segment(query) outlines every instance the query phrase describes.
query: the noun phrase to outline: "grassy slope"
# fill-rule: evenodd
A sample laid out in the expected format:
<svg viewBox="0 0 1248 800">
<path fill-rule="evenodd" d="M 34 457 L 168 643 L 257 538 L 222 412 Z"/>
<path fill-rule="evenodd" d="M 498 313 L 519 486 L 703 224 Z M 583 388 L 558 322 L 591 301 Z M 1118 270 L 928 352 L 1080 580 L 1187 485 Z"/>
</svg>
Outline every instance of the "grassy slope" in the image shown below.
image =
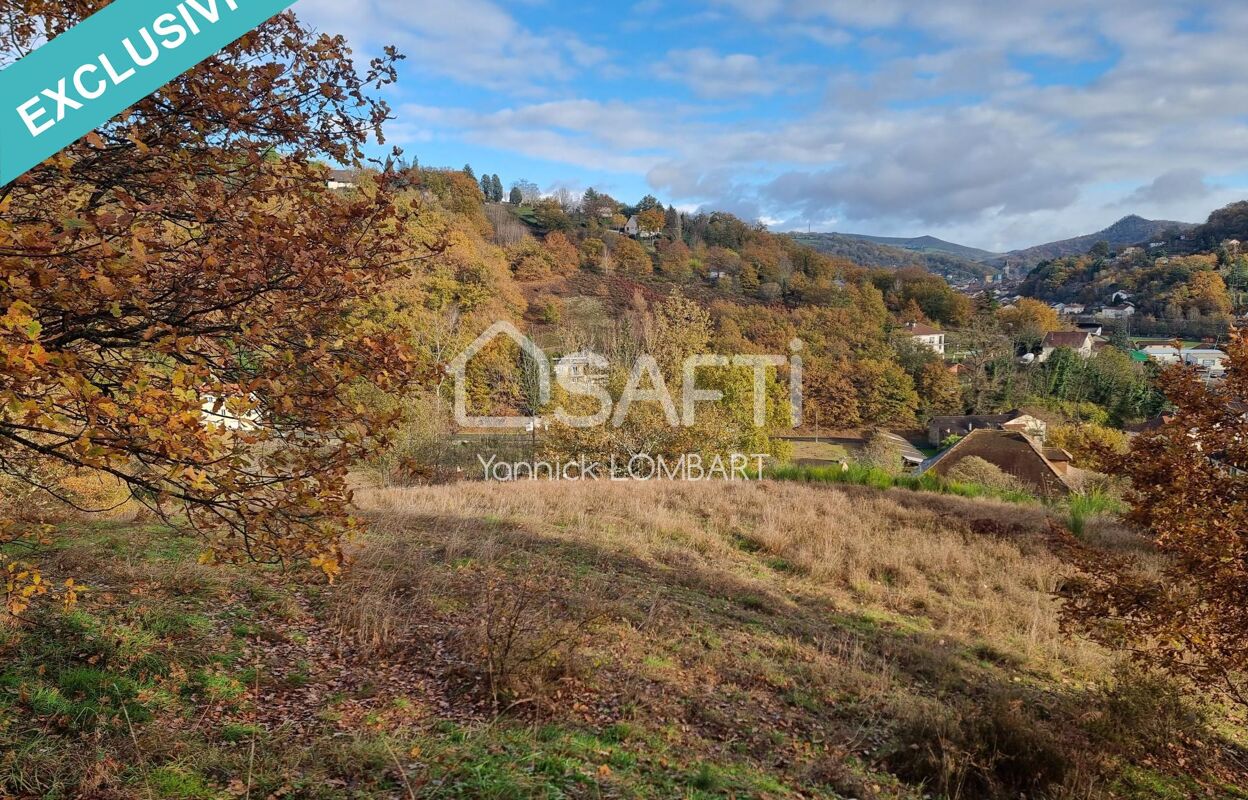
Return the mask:
<svg viewBox="0 0 1248 800">
<path fill-rule="evenodd" d="M 54 575 L 74 574 L 96 588 L 69 617 L 47 613 L 41 627 L 0 633 L 0 789 L 32 796 L 159 797 L 830 797 L 1012 796 L 1177 798 L 1239 795 L 1242 728 L 1220 712 L 1203 722 L 1161 682 L 1117 679 L 1107 653 L 1058 632 L 1052 594 L 1066 574 L 1040 509 L 910 493 L 766 483 L 757 485 L 476 485 L 365 493 L 360 499 L 374 530 L 353 571 L 335 588 L 269 571 L 199 566 L 192 543 L 165 530 L 135 524 L 67 525 L 45 564 Z M 1092 527 L 1122 552 L 1136 545 L 1107 528 Z"/>
</svg>

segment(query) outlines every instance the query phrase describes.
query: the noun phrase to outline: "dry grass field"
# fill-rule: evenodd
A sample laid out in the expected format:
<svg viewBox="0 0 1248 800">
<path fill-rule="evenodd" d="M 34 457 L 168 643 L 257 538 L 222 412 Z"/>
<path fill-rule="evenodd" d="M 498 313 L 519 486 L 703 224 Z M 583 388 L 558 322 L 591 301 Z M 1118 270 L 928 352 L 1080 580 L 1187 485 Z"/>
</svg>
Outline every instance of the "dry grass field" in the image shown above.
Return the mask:
<svg viewBox="0 0 1248 800">
<path fill-rule="evenodd" d="M 799 798 L 1167 798 L 1248 796 L 1242 721 L 1231 711 L 1184 697 L 1163 679 L 1129 670 L 1107 651 L 1059 630 L 1056 594 L 1070 570 L 1062 556 L 1073 540 L 1053 530 L 1043 508 L 911 493 L 765 482 L 754 484 L 478 484 L 362 491 L 356 500 L 372 531 L 354 546 L 355 565 L 337 585 L 324 587 L 310 573 L 199 566 L 193 543 L 163 529 L 122 522 L 88 527 L 66 522 L 45 566 L 51 575 L 76 574 L 95 588 L 68 617 L 49 613 L 39 627 L 7 630 L 0 646 L 0 786 L 12 795 L 116 797 Z M 1141 543 L 1109 521 L 1089 524 L 1087 545 L 1154 559 Z"/>
</svg>

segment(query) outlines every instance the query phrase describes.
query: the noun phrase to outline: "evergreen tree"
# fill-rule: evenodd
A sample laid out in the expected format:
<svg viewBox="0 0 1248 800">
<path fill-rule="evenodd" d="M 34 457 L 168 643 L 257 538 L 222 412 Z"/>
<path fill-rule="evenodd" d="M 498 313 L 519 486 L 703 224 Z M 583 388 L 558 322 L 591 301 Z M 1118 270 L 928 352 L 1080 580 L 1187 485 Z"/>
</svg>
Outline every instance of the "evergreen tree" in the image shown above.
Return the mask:
<svg viewBox="0 0 1248 800">
<path fill-rule="evenodd" d="M 662 209 L 661 203 L 652 195 L 647 195 L 639 202 L 636 208 L 637 214 L 652 209 Z"/>
<path fill-rule="evenodd" d="M 474 171 L 470 164 L 466 164 L 463 169 L 463 173 L 470 178 L 475 182 L 476 180 L 476 176 Z"/>
<path fill-rule="evenodd" d="M 666 214 L 666 225 L 665 227 L 667 235 L 674 240 L 679 241 L 683 239 L 683 229 L 681 215 L 673 206 L 669 205 Z"/>
<path fill-rule="evenodd" d="M 480 185 L 482 193 L 487 202 L 493 200 L 492 182 L 488 175 L 482 175 L 480 179 Z"/>
<path fill-rule="evenodd" d="M 504 191 L 500 176 L 498 174 L 494 174 L 491 179 L 491 195 L 494 202 L 501 203 L 504 198 Z"/>
<path fill-rule="evenodd" d="M 510 203 L 517 206 L 522 204 L 523 200 L 523 194 L 519 187 L 512 187 L 509 198 Z"/>
</svg>

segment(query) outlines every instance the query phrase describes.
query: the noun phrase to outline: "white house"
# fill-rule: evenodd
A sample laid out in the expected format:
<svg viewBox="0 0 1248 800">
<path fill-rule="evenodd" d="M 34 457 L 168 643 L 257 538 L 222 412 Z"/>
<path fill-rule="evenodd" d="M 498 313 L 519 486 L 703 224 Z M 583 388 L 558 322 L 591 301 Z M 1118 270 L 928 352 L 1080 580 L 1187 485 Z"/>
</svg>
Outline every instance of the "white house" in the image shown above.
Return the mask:
<svg viewBox="0 0 1248 800">
<path fill-rule="evenodd" d="M 1053 306 L 1055 311 L 1060 315 L 1074 316 L 1082 314 L 1086 311 L 1086 306 L 1082 304 L 1074 304 L 1058 303 Z"/>
<path fill-rule="evenodd" d="M 1133 295 L 1132 293 L 1120 290 L 1114 293 L 1111 298 L 1111 303 L 1119 304 L 1120 303 L 1129 304 L 1129 301 L 1133 299 Z"/>
<path fill-rule="evenodd" d="M 601 386 L 607 383 L 608 377 L 602 357 L 590 352 L 579 352 L 566 355 L 555 362 L 555 374 L 561 385 L 594 386 Z"/>
<path fill-rule="evenodd" d="M 944 332 L 922 323 L 908 323 L 906 327 L 906 333 L 912 340 L 929 348 L 938 354 L 944 356 L 946 352 L 946 340 Z"/>
<path fill-rule="evenodd" d="M 1045 363 L 1057 349 L 1066 348 L 1073 350 L 1084 359 L 1091 358 L 1094 352 L 1094 337 L 1089 333 L 1080 331 L 1072 332 L 1051 332 L 1046 334 L 1042 344 L 1042 351 L 1038 360 Z"/>
<path fill-rule="evenodd" d="M 1171 365 L 1180 363 L 1183 359 L 1181 351 L 1172 345 L 1153 344 L 1145 346 L 1142 351 L 1150 360 L 1160 364 Z"/>
<path fill-rule="evenodd" d="M 623 230 L 626 235 L 636 238 L 653 238 L 658 235 L 658 232 L 650 231 L 643 231 L 640 226 L 639 220 L 637 215 L 632 215 L 627 221 Z"/>
<path fill-rule="evenodd" d="M 254 394 L 222 396 L 206 393 L 201 395 L 201 425 L 216 427 L 231 431 L 256 430 L 263 423 L 264 418 L 259 408 L 260 401 Z"/>
<path fill-rule="evenodd" d="M 326 183 L 328 189 L 333 190 L 339 190 L 354 189 L 357 184 L 357 173 L 353 171 L 349 170 L 334 169 L 329 171 L 328 177 Z"/>
<path fill-rule="evenodd" d="M 1182 358 L 1184 363 L 1207 371 L 1212 374 L 1223 374 L 1226 370 L 1226 363 L 1229 358 L 1228 354 L 1222 350 L 1209 348 L 1198 348 L 1183 351 Z"/>
<path fill-rule="evenodd" d="M 1151 360 L 1160 364 L 1171 365 L 1182 363 L 1208 373 L 1212 376 L 1220 376 L 1226 373 L 1226 363 L 1230 356 L 1222 350 L 1214 348 L 1179 349 L 1171 345 L 1155 344 L 1144 347 L 1142 351 Z"/>
<path fill-rule="evenodd" d="M 1131 303 L 1126 303 L 1121 305 L 1104 307 L 1098 315 L 1100 318 L 1108 320 L 1120 320 L 1127 319 L 1134 316 L 1136 309 Z"/>
</svg>

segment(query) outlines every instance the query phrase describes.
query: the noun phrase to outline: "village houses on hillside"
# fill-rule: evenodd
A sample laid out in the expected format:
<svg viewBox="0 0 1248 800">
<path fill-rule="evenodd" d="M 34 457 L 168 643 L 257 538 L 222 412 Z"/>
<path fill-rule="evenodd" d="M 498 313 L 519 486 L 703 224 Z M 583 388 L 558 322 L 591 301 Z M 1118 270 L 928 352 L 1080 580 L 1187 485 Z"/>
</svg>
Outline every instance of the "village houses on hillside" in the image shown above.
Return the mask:
<svg viewBox="0 0 1248 800">
<path fill-rule="evenodd" d="M 946 355 L 946 336 L 944 332 L 923 323 L 913 322 L 906 325 L 905 332 L 912 340 L 931 349 L 936 353 L 942 356 Z"/>
</svg>

